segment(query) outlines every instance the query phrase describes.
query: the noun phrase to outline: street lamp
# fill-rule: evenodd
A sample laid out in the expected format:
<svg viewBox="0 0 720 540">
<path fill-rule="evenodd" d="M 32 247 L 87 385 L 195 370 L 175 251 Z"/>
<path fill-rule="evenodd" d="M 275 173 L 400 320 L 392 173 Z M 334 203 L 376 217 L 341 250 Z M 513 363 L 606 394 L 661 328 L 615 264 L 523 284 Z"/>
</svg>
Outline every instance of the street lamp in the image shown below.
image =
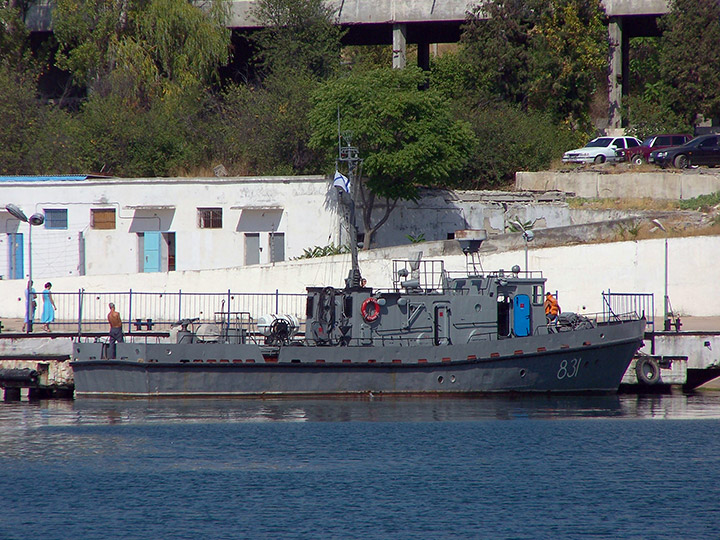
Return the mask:
<svg viewBox="0 0 720 540">
<path fill-rule="evenodd" d="M 659 220 L 655 219 L 650 221 L 665 233 L 664 252 L 664 304 L 663 327 L 665 331 L 670 331 L 670 322 L 668 310 L 669 301 L 668 294 L 668 239 L 667 230 Z"/>
<path fill-rule="evenodd" d="M 534 235 L 533 231 L 525 228 L 519 220 L 516 220 L 509 222 L 513 225 L 521 229 L 523 233 L 523 237 L 525 241 L 525 269 L 526 273 L 529 270 L 528 265 L 528 244 L 534 239 Z"/>
<path fill-rule="evenodd" d="M 7 204 L 5 208 L 9 213 L 20 221 L 28 223 L 29 227 L 28 244 L 28 277 L 26 295 L 27 293 L 26 304 L 26 332 L 31 334 L 32 330 L 31 306 L 32 300 L 31 294 L 32 286 L 32 226 L 38 226 L 44 224 L 44 215 L 39 213 L 35 213 L 28 218 L 22 210 L 17 206 L 13 204 Z"/>
</svg>

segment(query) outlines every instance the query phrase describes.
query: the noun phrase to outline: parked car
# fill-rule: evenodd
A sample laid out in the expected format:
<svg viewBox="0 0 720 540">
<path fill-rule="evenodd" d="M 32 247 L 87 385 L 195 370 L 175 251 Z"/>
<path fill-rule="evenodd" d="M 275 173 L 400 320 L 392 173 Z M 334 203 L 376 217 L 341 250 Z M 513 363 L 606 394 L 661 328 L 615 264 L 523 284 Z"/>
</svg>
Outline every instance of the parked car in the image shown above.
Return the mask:
<svg viewBox="0 0 720 540">
<path fill-rule="evenodd" d="M 683 145 L 656 150 L 650 153 L 648 161 L 664 167 L 672 165 L 677 168 L 686 168 L 692 166 L 715 166 L 720 165 L 720 135 L 714 134 L 696 137 Z"/>
<path fill-rule="evenodd" d="M 685 134 L 658 134 L 646 138 L 640 146 L 629 148 L 624 151 L 625 161 L 628 161 L 636 165 L 640 165 L 648 162 L 649 155 L 652 151 L 673 146 L 681 146 L 693 138 L 689 135 Z"/>
<path fill-rule="evenodd" d="M 633 148 L 638 146 L 642 143 L 634 137 L 598 137 L 589 142 L 585 147 L 568 151 L 564 154 L 562 159 L 563 163 L 594 163 L 615 162 L 623 160 L 624 154 L 618 152 L 623 152 L 628 148 Z"/>
</svg>

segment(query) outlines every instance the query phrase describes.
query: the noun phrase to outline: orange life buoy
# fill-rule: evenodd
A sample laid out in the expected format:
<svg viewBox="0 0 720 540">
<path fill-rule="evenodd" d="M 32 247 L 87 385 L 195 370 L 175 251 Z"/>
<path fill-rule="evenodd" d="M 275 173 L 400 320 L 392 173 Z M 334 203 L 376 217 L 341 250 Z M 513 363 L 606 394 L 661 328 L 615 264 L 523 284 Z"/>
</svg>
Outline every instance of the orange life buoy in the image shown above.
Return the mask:
<svg viewBox="0 0 720 540">
<path fill-rule="evenodd" d="M 372 297 L 368 297 L 363 303 L 361 307 L 361 312 L 363 319 L 367 322 L 372 322 L 376 320 L 379 316 L 380 312 L 380 306 L 377 300 Z M 372 305 L 372 311 L 368 309 Z"/>
</svg>

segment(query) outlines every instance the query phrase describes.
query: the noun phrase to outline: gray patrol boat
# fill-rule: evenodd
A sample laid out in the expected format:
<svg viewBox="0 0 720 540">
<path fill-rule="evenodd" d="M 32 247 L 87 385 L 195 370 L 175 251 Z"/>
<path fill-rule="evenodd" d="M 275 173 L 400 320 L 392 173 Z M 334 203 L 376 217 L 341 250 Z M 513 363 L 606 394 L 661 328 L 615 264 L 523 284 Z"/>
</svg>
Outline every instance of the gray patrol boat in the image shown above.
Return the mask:
<svg viewBox="0 0 720 540">
<path fill-rule="evenodd" d="M 466 256 L 466 270 L 459 276 L 446 271 L 443 261 L 421 259 L 419 254 L 410 261 L 393 261 L 393 286 L 379 290 L 363 286 L 358 263 L 356 227 L 348 177 L 340 175 L 335 182 L 338 198 L 344 208 L 350 239 L 352 267 L 344 288 L 308 287 L 304 323 L 289 315 L 253 315 L 232 323 L 229 312 L 215 336 L 194 331 L 195 319 L 180 320 L 174 342 L 161 343 L 135 342 L 117 343 L 116 358 L 107 358 L 107 344 L 96 342 L 74 342 L 72 360 L 76 397 L 182 396 L 453 395 L 502 392 L 615 392 L 644 337 L 646 321 L 635 313 L 617 314 L 611 311 L 591 317 L 565 313 L 557 323 L 549 324 L 544 311 L 545 278 L 537 271 L 483 272 L 478 251 L 487 234 L 481 230 L 458 231 L 455 236 Z M 360 176 L 358 150 L 349 144 L 339 148 L 338 162 L 347 164 L 350 181 Z"/>
<path fill-rule="evenodd" d="M 633 313 L 586 316 L 565 313 L 555 325 L 547 323 L 544 306 L 545 282 L 541 272 L 483 272 L 479 265 L 478 250 L 486 231 L 458 231 L 455 235 L 467 257 L 467 271 L 458 277 L 445 270 L 443 261 L 414 259 L 393 262 L 393 287 L 383 291 L 361 286 L 357 269 L 352 269 L 345 288 L 308 287 L 303 333 L 296 317 L 277 315 L 259 317 L 238 325 L 224 324 L 218 336 L 201 335 L 193 331 L 193 320 L 180 321 L 181 328 L 171 343 L 118 343 L 116 359 L 106 358 L 106 343 L 74 343 L 73 361 L 76 397 L 174 396 L 395 395 L 432 394 L 439 395 L 508 392 L 615 392 L 637 349 L 644 343 L 645 319 Z"/>
</svg>

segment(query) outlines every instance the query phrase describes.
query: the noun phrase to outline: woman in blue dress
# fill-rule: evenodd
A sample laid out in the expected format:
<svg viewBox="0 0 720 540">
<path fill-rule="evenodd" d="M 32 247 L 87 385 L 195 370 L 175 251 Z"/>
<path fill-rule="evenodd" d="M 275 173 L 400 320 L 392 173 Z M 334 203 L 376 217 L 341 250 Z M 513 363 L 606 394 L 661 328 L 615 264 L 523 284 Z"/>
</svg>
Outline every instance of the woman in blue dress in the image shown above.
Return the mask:
<svg viewBox="0 0 720 540">
<path fill-rule="evenodd" d="M 43 309 L 41 318 L 41 322 L 44 326 L 43 327 L 46 332 L 51 332 L 49 324 L 55 320 L 55 311 L 56 307 L 50 290 L 52 286 L 51 282 L 47 282 L 44 287 L 45 287 L 42 293 L 43 305 Z"/>
</svg>

